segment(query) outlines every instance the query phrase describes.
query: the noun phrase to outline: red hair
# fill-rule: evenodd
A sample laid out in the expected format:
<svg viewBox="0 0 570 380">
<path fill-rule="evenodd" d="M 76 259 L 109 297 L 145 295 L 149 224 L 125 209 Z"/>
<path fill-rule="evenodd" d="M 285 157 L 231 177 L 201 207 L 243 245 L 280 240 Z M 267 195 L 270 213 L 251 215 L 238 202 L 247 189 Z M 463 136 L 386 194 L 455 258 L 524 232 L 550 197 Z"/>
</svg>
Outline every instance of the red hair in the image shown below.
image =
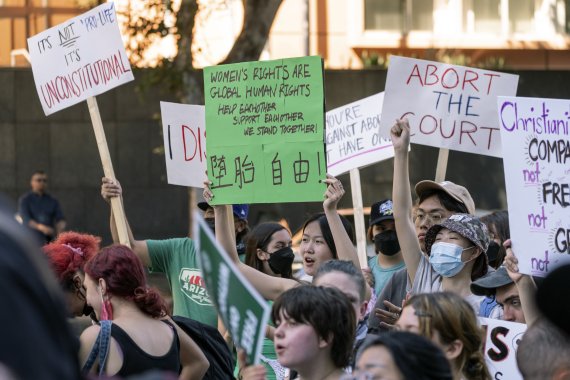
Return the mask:
<svg viewBox="0 0 570 380">
<path fill-rule="evenodd" d="M 107 287 L 107 291 L 114 296 L 134 301 L 138 308 L 143 312 L 154 318 L 162 317 L 166 315 L 166 305 L 164 301 L 157 291 L 147 287 L 145 272 L 142 263 L 138 257 L 131 249 L 126 246 L 117 244 L 104 248 L 87 262 L 84 269 L 87 274 L 95 281 L 102 278 L 106 281 Z"/>
<path fill-rule="evenodd" d="M 43 250 L 48 258 L 61 286 L 66 290 L 74 290 L 73 278 L 76 272 L 83 271 L 84 264 L 99 251 L 101 238 L 92 235 L 79 233 L 70 231 L 61 233 L 56 240 L 43 246 Z"/>
</svg>

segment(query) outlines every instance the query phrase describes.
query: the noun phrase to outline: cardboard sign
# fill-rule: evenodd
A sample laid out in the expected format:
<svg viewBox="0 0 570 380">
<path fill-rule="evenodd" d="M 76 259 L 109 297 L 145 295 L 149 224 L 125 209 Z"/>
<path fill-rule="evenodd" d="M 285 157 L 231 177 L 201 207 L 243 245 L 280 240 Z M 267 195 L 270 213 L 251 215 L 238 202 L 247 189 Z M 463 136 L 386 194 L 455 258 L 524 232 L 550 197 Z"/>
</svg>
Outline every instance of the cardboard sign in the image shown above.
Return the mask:
<svg viewBox="0 0 570 380">
<path fill-rule="evenodd" d="M 203 188 L 203 183 L 206 179 L 206 156 L 205 152 L 206 144 L 205 113 L 204 106 L 198 105 L 190 105 L 164 102 L 160 102 L 162 120 L 165 155 L 168 183 L 178 185 Z"/>
<path fill-rule="evenodd" d="M 519 344 L 527 328 L 526 324 L 505 321 L 480 317 L 479 320 L 486 332 L 486 336 L 483 349 L 486 363 L 492 379 L 503 380 L 523 380 L 522 376 L 519 371 L 516 361 L 516 353 Z"/>
<path fill-rule="evenodd" d="M 222 319 L 225 326 L 230 333 L 236 346 L 243 349 L 247 355 L 247 363 L 258 364 L 270 311 L 269 305 L 251 285 L 231 260 L 219 244 L 208 226 L 199 214 L 194 213 L 194 234 L 200 265 L 210 298 L 214 301 L 219 315 Z"/>
<path fill-rule="evenodd" d="M 557 266 L 570 261 L 570 129 L 569 121 L 570 100 L 504 97 L 498 99 L 498 110 L 504 154 L 503 158 L 510 227 L 513 251 L 518 259 L 519 271 L 530 275 L 545 276 Z"/>
<path fill-rule="evenodd" d="M 496 97 L 500 95 L 507 96 L 516 96 L 518 76 L 514 75 L 422 60 L 392 56 L 388 70 L 381 124 L 381 135 L 387 138 L 396 119 L 408 118 L 411 129 L 411 142 L 419 144 L 497 157 L 502 157 L 499 127 L 496 109 Z"/>
<path fill-rule="evenodd" d="M 394 156 L 394 151 L 390 139 L 381 138 L 379 132 L 384 92 L 363 99 L 332 110 L 326 113 L 326 148 L 328 173 L 336 177 L 350 170 L 385 160 Z"/>
<path fill-rule="evenodd" d="M 324 145 L 324 102 L 322 61 L 320 57 L 299 58 L 257 62 L 252 62 L 208 67 L 204 69 L 208 163 L 208 174 L 214 196 L 212 204 L 259 203 L 321 201 L 326 187 L 318 181 L 326 177 L 326 169 Z"/>
<path fill-rule="evenodd" d="M 96 8 L 36 35 L 28 39 L 28 49 L 30 54 L 35 85 L 45 114 L 48 115 L 78 103 L 90 97 L 95 96 L 134 79 L 121 37 L 113 3 L 104 3 Z"/>
</svg>

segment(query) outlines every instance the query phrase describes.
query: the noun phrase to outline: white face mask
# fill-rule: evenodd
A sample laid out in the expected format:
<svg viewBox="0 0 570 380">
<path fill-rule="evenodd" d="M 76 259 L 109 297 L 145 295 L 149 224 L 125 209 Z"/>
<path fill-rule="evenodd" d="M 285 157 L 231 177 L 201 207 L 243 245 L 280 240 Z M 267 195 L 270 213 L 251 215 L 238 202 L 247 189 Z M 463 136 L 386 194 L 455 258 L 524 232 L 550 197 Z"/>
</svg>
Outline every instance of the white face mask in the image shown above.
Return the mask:
<svg viewBox="0 0 570 380">
<path fill-rule="evenodd" d="M 443 242 L 438 242 L 432 245 L 429 261 L 435 271 L 443 277 L 452 277 L 458 274 L 462 270 L 466 263 L 461 258 L 463 251 L 474 248 L 473 246 L 468 248 L 463 249 L 461 246 L 451 243 Z"/>
</svg>

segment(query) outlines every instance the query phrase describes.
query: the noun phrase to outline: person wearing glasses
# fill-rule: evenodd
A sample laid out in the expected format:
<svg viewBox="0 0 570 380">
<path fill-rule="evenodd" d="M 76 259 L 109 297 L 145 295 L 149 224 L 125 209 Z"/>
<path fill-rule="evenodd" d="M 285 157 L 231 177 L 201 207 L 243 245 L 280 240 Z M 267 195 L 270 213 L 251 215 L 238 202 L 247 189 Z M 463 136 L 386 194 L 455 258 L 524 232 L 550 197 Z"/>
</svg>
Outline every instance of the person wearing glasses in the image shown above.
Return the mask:
<svg viewBox="0 0 570 380">
<path fill-rule="evenodd" d="M 64 230 L 66 226 L 66 222 L 58 200 L 46 192 L 47 188 L 48 176 L 44 171 L 38 170 L 33 173 L 30 182 L 31 190 L 19 198 L 19 215 L 22 220 L 22 224 L 29 227 L 38 237 L 42 244 L 50 242 L 56 238 L 58 234 Z"/>
</svg>

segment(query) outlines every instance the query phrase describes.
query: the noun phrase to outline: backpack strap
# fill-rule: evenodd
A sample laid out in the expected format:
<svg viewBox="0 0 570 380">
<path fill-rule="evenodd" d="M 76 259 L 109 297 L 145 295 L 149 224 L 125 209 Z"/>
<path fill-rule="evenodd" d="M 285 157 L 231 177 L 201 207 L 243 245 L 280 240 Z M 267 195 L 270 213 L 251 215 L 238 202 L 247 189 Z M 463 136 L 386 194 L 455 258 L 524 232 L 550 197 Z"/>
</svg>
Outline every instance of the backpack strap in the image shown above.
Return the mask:
<svg viewBox="0 0 570 380">
<path fill-rule="evenodd" d="M 94 364 L 98 356 L 99 359 L 99 371 L 98 373 L 99 377 L 103 376 L 106 362 L 108 355 L 110 346 L 110 342 L 111 330 L 112 321 L 108 320 L 100 321 L 100 330 L 96 340 L 89 355 L 87 360 L 82 369 L 82 373 L 86 374 L 90 371 Z"/>
</svg>

